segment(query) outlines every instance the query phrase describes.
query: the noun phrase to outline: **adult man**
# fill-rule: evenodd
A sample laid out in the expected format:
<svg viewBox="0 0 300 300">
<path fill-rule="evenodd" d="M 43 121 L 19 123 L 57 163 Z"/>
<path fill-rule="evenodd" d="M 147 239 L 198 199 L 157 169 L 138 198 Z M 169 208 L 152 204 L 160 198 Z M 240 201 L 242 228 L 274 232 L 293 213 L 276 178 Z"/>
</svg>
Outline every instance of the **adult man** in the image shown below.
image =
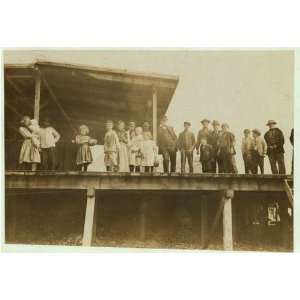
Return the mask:
<svg viewBox="0 0 300 300">
<path fill-rule="evenodd" d="M 199 149 L 201 142 L 202 139 L 206 139 L 208 143 L 208 140 L 211 133 L 211 131 L 208 126 L 209 126 L 210 120 L 206 119 L 204 119 L 201 121 L 202 127 L 198 132 L 196 145 L 197 153 L 198 155 L 199 153 Z"/>
<path fill-rule="evenodd" d="M 294 168 L 294 128 L 292 128 L 290 136 L 290 142 L 293 147 L 292 161 L 291 174 L 293 174 Z"/>
<path fill-rule="evenodd" d="M 213 129 L 210 134 L 209 138 L 208 143 L 211 144 L 213 150 L 212 169 L 211 171 L 214 173 L 218 172 L 217 171 L 217 165 L 218 167 L 218 171 L 220 174 L 221 165 L 219 157 L 217 154 L 218 154 L 219 145 L 220 135 L 220 131 L 219 126 L 220 128 L 220 124 L 217 120 L 213 120 L 212 123 Z"/>
<path fill-rule="evenodd" d="M 252 158 L 252 148 L 253 140 L 250 134 L 252 132 L 248 129 L 243 130 L 244 136 L 242 140 L 241 150 L 244 162 L 245 174 L 247 174 L 251 173 L 253 169 Z"/>
<path fill-rule="evenodd" d="M 260 169 L 261 174 L 264 174 L 264 158 L 266 154 L 266 144 L 262 137 L 260 132 L 258 129 L 254 129 L 253 131 L 252 129 L 253 140 L 251 149 L 252 157 L 252 173 L 257 175 L 258 171 L 258 166 Z"/>
<path fill-rule="evenodd" d="M 281 130 L 275 126 L 277 123 L 273 120 L 269 120 L 266 125 L 267 126 L 269 127 L 269 130 L 265 133 L 264 138 L 266 142 L 267 146 L 267 154 L 269 158 L 270 163 L 272 172 L 274 174 L 285 174 L 286 172 L 284 158 L 284 136 Z"/>
<path fill-rule="evenodd" d="M 221 173 L 238 173 L 236 165 L 235 156 L 236 153 L 235 148 L 235 137 L 233 133 L 229 132 L 229 125 L 225 123 L 220 127 L 222 128 L 221 133 L 219 145 L 219 156 L 221 160 Z"/>
<path fill-rule="evenodd" d="M 158 135 L 157 142 L 159 149 L 159 153 L 162 154 L 163 158 L 163 164 L 164 172 L 167 173 L 169 172 L 169 165 L 171 165 L 170 172 L 175 172 L 176 170 L 176 163 L 177 141 L 177 137 L 174 131 L 173 127 L 167 125 L 167 120 L 168 120 L 166 116 L 165 116 L 160 120 L 160 125 L 158 131 Z"/>
<path fill-rule="evenodd" d="M 179 134 L 178 141 L 178 148 L 181 154 L 181 173 L 185 173 L 186 160 L 188 161 L 189 171 L 191 173 L 193 173 L 193 153 L 195 146 L 196 141 L 194 133 L 192 133 L 189 129 L 192 123 L 188 122 L 184 122 L 184 131 Z"/>
</svg>

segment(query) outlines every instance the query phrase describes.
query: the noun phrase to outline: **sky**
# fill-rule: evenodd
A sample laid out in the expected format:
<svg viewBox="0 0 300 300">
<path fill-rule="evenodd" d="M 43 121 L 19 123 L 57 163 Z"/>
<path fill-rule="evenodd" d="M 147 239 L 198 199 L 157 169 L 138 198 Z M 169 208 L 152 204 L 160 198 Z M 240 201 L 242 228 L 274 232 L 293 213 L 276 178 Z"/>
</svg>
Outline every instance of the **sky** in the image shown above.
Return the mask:
<svg viewBox="0 0 300 300">
<path fill-rule="evenodd" d="M 226 50 L 209 50 L 203 51 L 195 50 L 73 50 L 42 50 L 4 51 L 4 63 L 30 63 L 36 60 L 43 60 L 67 63 L 79 64 L 144 72 L 159 73 L 169 75 L 175 75 L 179 77 L 179 83 L 167 112 L 169 123 L 178 134 L 182 129 L 184 121 L 190 121 L 192 125 L 191 130 L 196 134 L 200 127 L 200 121 L 204 118 L 228 123 L 231 131 L 236 135 L 238 171 L 243 172 L 243 165 L 240 150 L 241 139 L 245 128 L 253 129 L 258 128 L 263 134 L 267 131 L 266 122 L 270 119 L 276 120 L 279 128 L 283 131 L 286 141 L 285 146 L 287 171 L 290 171 L 292 148 L 289 142 L 290 131 L 293 126 L 294 76 L 294 51 Z M 269 161 L 265 160 L 266 172 L 270 174 Z"/>
</svg>

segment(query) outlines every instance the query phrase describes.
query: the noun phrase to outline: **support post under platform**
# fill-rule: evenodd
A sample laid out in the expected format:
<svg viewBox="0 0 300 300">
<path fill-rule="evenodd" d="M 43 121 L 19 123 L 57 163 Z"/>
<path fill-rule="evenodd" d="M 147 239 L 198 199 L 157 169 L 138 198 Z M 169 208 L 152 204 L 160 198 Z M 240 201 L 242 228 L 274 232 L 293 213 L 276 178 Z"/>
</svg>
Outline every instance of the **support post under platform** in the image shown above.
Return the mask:
<svg viewBox="0 0 300 300">
<path fill-rule="evenodd" d="M 94 188 L 88 188 L 87 193 L 87 197 L 86 210 L 85 217 L 84 230 L 82 244 L 84 246 L 92 246 L 92 243 L 96 235 L 96 217 L 97 213 L 96 198 L 96 193 Z"/>
<path fill-rule="evenodd" d="M 234 196 L 234 192 L 231 190 L 227 190 L 224 195 L 224 199 L 223 218 L 223 246 L 224 250 L 228 251 L 232 251 L 233 249 L 233 238 L 232 217 L 232 200 Z"/>
</svg>

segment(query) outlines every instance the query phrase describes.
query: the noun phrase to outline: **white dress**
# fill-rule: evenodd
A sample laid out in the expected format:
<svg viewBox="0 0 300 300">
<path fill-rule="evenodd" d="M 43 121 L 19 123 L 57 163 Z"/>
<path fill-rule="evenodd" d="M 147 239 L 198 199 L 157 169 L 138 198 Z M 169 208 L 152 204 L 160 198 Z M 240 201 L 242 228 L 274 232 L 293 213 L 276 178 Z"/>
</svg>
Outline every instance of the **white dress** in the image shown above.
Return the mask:
<svg viewBox="0 0 300 300">
<path fill-rule="evenodd" d="M 154 141 L 152 140 L 146 140 L 141 143 L 142 165 L 143 166 L 154 166 L 155 160 L 157 159 L 158 149 Z"/>
<path fill-rule="evenodd" d="M 130 142 L 129 143 L 129 165 L 138 166 L 142 165 L 141 164 L 141 145 L 143 141 L 143 136 L 141 135 L 137 136 L 134 136 Z"/>
</svg>

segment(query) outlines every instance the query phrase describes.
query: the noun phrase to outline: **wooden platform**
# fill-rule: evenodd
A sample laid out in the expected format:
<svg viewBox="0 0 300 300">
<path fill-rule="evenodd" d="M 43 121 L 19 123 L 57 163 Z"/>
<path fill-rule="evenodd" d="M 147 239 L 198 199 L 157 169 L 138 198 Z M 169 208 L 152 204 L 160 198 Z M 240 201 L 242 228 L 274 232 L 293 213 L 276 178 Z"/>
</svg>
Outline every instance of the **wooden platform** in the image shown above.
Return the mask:
<svg viewBox="0 0 300 300">
<path fill-rule="evenodd" d="M 201 210 L 201 219 L 202 227 L 201 238 L 203 241 L 203 247 L 206 248 L 209 244 L 210 238 L 221 218 L 223 219 L 223 240 L 224 250 L 233 250 L 232 200 L 236 192 L 241 193 L 262 193 L 268 195 L 278 194 L 280 198 L 286 198 L 287 206 L 292 207 L 291 193 L 287 187 L 287 183 L 293 181 L 293 177 L 289 175 L 255 175 L 233 174 L 182 174 L 176 173 L 172 174 L 156 173 L 152 174 L 138 173 L 110 173 L 88 172 L 54 172 L 32 171 L 7 171 L 5 174 L 5 185 L 7 192 L 21 190 L 31 191 L 38 190 L 86 190 L 86 203 L 85 222 L 83 230 L 83 246 L 90 246 L 92 245 L 96 230 L 97 204 L 96 191 L 102 190 L 107 192 L 117 190 L 121 192 L 136 191 L 156 191 L 159 193 L 164 193 L 168 191 L 188 191 L 199 192 L 199 198 L 203 203 Z M 206 213 L 208 204 L 203 192 L 206 193 L 220 191 L 220 201 L 218 209 L 213 220 L 209 226 Z M 145 209 L 141 209 L 142 226 L 141 231 L 145 233 Z M 145 200 L 141 196 L 141 207 L 146 207 Z"/>
</svg>

